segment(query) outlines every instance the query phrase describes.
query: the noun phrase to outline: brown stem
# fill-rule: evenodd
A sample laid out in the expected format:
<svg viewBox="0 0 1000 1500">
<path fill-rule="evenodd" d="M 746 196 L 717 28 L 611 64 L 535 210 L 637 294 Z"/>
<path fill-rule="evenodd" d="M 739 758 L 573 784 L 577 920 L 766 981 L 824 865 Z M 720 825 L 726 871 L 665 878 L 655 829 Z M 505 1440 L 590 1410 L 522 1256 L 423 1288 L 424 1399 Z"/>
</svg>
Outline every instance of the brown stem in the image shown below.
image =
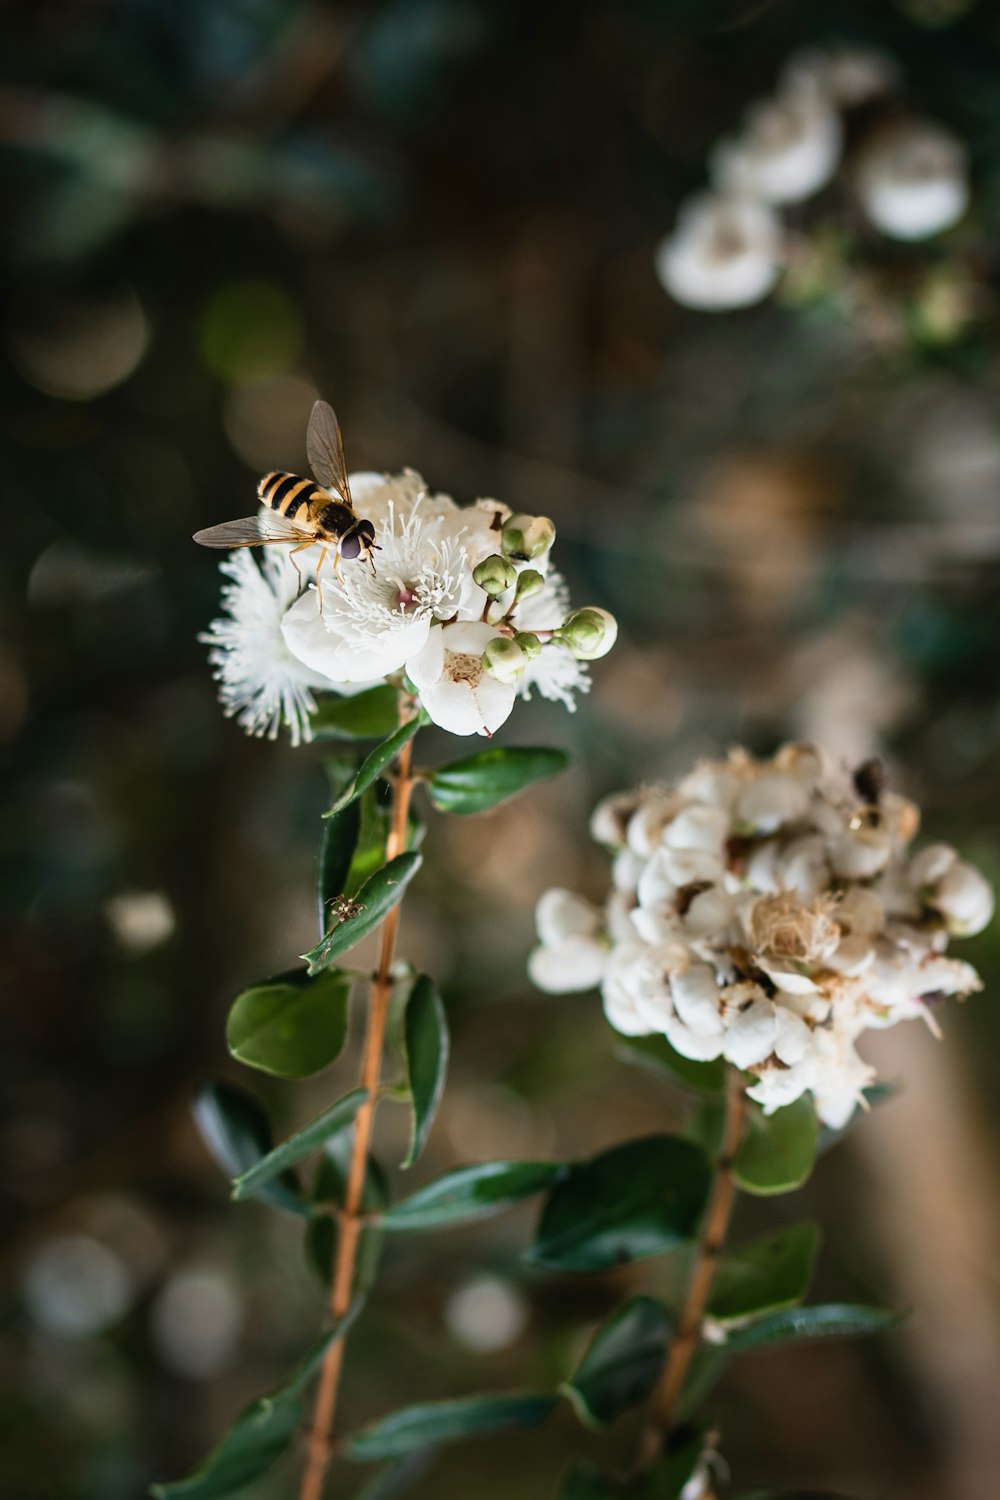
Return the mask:
<svg viewBox="0 0 1000 1500">
<path fill-rule="evenodd" d="M 337 1246 L 332 1276 L 330 1314 L 334 1322 L 345 1315 L 350 1305 L 362 1222 L 361 1207 L 379 1085 L 387 1019 L 392 992 L 391 977 L 400 912 L 399 903 L 387 914 L 382 924 L 377 966 L 371 984 L 365 1042 L 359 1084 L 368 1091 L 368 1098 L 357 1113 L 343 1208 L 339 1218 Z M 345 1343 L 343 1335 L 330 1345 L 321 1370 L 299 1500 L 320 1500 L 330 1453 L 330 1435 L 336 1407 Z M 393 786 L 392 820 L 386 846 L 386 860 L 393 859 L 405 849 L 412 785 L 412 738 L 399 753 Z"/>
<path fill-rule="evenodd" d="M 690 1364 L 699 1344 L 706 1307 L 727 1233 L 735 1193 L 732 1166 L 744 1129 L 746 1104 L 740 1076 L 733 1069 L 728 1080 L 723 1138 L 705 1217 L 676 1334 L 664 1370 L 652 1397 L 650 1421 L 643 1438 L 640 1466 L 645 1467 L 659 1455 L 672 1428 L 675 1410 Z"/>
</svg>

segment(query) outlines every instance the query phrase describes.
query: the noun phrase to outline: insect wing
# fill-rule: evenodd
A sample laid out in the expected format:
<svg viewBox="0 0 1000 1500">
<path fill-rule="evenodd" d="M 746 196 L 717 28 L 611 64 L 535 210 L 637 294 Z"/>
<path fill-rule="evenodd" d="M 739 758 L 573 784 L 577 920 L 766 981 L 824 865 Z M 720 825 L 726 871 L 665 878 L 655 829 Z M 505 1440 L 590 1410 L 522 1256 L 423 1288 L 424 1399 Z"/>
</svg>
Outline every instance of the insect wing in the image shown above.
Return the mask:
<svg viewBox="0 0 1000 1500">
<path fill-rule="evenodd" d="M 314 475 L 321 485 L 334 490 L 346 504 L 352 505 L 342 435 L 338 420 L 332 408 L 327 402 L 317 401 L 312 410 L 307 436 L 307 454 Z"/>
<path fill-rule="evenodd" d="M 265 543 L 303 541 L 303 534 L 287 519 L 272 511 L 268 511 L 257 515 L 227 522 L 198 531 L 194 535 L 193 540 L 202 545 L 215 548 L 228 548 L 261 545 Z"/>
</svg>

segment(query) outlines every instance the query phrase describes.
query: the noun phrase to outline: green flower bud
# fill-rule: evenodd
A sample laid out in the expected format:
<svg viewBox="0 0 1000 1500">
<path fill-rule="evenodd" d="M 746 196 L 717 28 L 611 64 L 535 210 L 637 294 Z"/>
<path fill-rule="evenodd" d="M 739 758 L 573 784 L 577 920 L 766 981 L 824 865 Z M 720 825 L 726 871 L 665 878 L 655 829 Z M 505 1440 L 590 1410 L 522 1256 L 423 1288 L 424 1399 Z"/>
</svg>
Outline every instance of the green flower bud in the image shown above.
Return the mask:
<svg viewBox="0 0 1000 1500">
<path fill-rule="evenodd" d="M 473 579 L 491 598 L 499 597 L 515 584 L 518 576 L 512 564 L 499 554 L 492 554 L 480 562 L 473 570 Z"/>
<path fill-rule="evenodd" d="M 595 660 L 607 654 L 615 643 L 618 632 L 617 621 L 610 613 L 598 607 L 588 607 L 569 613 L 554 637 L 568 647 L 579 660 Z"/>
<path fill-rule="evenodd" d="M 519 632 L 514 638 L 514 642 L 520 647 L 528 661 L 535 659 L 541 652 L 542 644 L 537 635 L 531 632 Z"/>
<path fill-rule="evenodd" d="M 517 575 L 517 580 L 515 596 L 515 601 L 520 602 L 533 596 L 541 591 L 545 585 L 545 577 L 535 569 L 526 568 Z"/>
<path fill-rule="evenodd" d="M 518 640 L 504 637 L 496 637 L 487 644 L 482 657 L 483 665 L 495 678 L 504 683 L 515 683 L 523 673 L 528 663 L 528 656 Z"/>
<path fill-rule="evenodd" d="M 530 561 L 546 552 L 551 546 L 555 538 L 555 526 L 548 517 L 537 517 L 524 514 L 515 514 L 503 526 L 501 537 L 502 549 L 505 555 L 518 561 Z"/>
</svg>

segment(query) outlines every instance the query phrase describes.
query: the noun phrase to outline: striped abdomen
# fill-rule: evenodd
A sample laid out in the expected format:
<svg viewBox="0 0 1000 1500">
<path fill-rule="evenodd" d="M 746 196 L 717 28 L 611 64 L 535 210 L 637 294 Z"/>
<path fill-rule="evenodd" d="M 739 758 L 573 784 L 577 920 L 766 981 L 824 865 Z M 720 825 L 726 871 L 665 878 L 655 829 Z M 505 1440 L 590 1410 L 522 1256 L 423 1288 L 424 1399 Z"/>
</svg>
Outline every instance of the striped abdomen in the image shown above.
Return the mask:
<svg viewBox="0 0 1000 1500">
<path fill-rule="evenodd" d="M 291 521 L 298 516 L 300 523 L 305 520 L 310 503 L 315 500 L 327 502 L 330 497 L 311 480 L 291 473 L 273 471 L 261 477 L 257 489 L 258 497 L 261 502 Z"/>
</svg>

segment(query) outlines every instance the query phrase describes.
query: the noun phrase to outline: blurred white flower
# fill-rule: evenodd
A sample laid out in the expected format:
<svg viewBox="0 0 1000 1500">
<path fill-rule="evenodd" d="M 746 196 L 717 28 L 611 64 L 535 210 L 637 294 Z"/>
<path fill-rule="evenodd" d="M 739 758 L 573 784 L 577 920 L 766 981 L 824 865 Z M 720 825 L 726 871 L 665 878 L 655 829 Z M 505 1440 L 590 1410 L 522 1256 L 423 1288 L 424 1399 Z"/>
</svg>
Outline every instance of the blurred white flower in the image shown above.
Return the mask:
<svg viewBox="0 0 1000 1500">
<path fill-rule="evenodd" d="M 960 140 L 934 122 L 913 119 L 883 126 L 863 144 L 855 169 L 856 190 L 865 213 L 875 227 L 892 238 L 907 241 L 922 240 L 953 226 L 965 213 L 969 202 L 966 151 Z"/>
<path fill-rule="evenodd" d="M 38 1326 L 48 1332 L 67 1338 L 88 1338 L 118 1321 L 131 1305 L 136 1288 L 126 1263 L 113 1249 L 95 1237 L 85 1234 L 69 1234 L 52 1237 L 35 1250 L 24 1269 L 22 1288 L 29 1315 Z"/>
<path fill-rule="evenodd" d="M 839 118 L 823 91 L 813 86 L 787 86 L 775 97 L 756 104 L 748 114 L 743 130 L 737 138 L 720 142 L 710 159 L 710 171 L 714 185 L 721 193 L 773 204 L 797 203 L 815 194 L 831 179 L 841 156 L 843 133 Z"/>
<path fill-rule="evenodd" d="M 899 68 L 894 58 L 878 49 L 841 44 L 826 50 L 810 49 L 795 53 L 788 60 L 782 76 L 782 85 L 796 89 L 810 87 L 820 90 L 836 105 L 848 109 L 857 107 L 892 91 L 899 82 Z"/>
<path fill-rule="evenodd" d="M 662 241 L 656 253 L 656 272 L 666 291 L 683 305 L 700 310 L 724 310 L 752 305 L 768 295 L 781 273 L 783 261 L 783 231 L 777 216 L 762 203 L 706 192 L 689 199 L 681 206 L 674 232 Z"/>
<path fill-rule="evenodd" d="M 161 891 L 124 892 L 110 898 L 105 904 L 105 911 L 109 925 L 120 945 L 129 952 L 140 954 L 151 950 L 169 939 L 175 930 L 175 914 L 168 897 Z"/>
<path fill-rule="evenodd" d="M 597 841 L 614 850 L 611 891 L 603 913 L 562 888 L 543 895 L 536 912 L 539 943 L 528 964 L 537 986 L 555 994 L 600 986 L 607 1020 L 624 1035 L 660 1033 L 685 1057 L 701 1061 L 721 1057 L 750 1076 L 746 1092 L 769 1113 L 811 1091 L 821 1120 L 836 1128 L 844 1124 L 875 1074 L 855 1050 L 863 1031 L 921 1017 L 936 1029 L 930 1006 L 945 996 L 972 994 L 981 984 L 972 966 L 944 955 L 948 935 L 980 931 L 993 913 L 993 892 L 981 874 L 947 845 L 931 845 L 912 858 L 908 849 L 920 823 L 915 805 L 885 790 L 871 806 L 851 776 L 812 746 L 789 745 L 764 762 L 736 750 L 723 762 L 702 764 L 671 790 L 645 788 L 607 798 L 596 809 L 590 827 Z"/>
<path fill-rule="evenodd" d="M 248 734 L 275 739 L 282 723 L 288 728 L 293 746 L 311 738 L 309 719 L 316 707 L 312 689 L 332 686 L 330 679 L 308 666 L 289 649 L 282 634 L 282 621 L 301 585 L 301 577 L 283 549 L 272 546 L 265 548 L 261 566 L 247 549 L 235 551 L 220 562 L 220 570 L 228 579 L 220 594 L 225 615 L 198 638 L 210 646 L 209 656 L 219 688 L 219 697 L 226 717 L 234 716 Z"/>
<path fill-rule="evenodd" d="M 230 1365 L 236 1354 L 243 1323 L 241 1302 L 231 1277 L 219 1268 L 209 1265 L 192 1264 L 175 1271 L 161 1291 L 152 1306 L 151 1322 L 154 1341 L 165 1364 L 178 1374 L 194 1379 L 202 1379 L 216 1375 Z"/>
<path fill-rule="evenodd" d="M 528 1309 L 524 1296 L 510 1283 L 492 1275 L 480 1275 L 464 1283 L 451 1294 L 445 1306 L 445 1321 L 454 1338 L 467 1348 L 477 1353 L 495 1353 L 510 1346 L 520 1337 L 528 1322 Z"/>
</svg>

